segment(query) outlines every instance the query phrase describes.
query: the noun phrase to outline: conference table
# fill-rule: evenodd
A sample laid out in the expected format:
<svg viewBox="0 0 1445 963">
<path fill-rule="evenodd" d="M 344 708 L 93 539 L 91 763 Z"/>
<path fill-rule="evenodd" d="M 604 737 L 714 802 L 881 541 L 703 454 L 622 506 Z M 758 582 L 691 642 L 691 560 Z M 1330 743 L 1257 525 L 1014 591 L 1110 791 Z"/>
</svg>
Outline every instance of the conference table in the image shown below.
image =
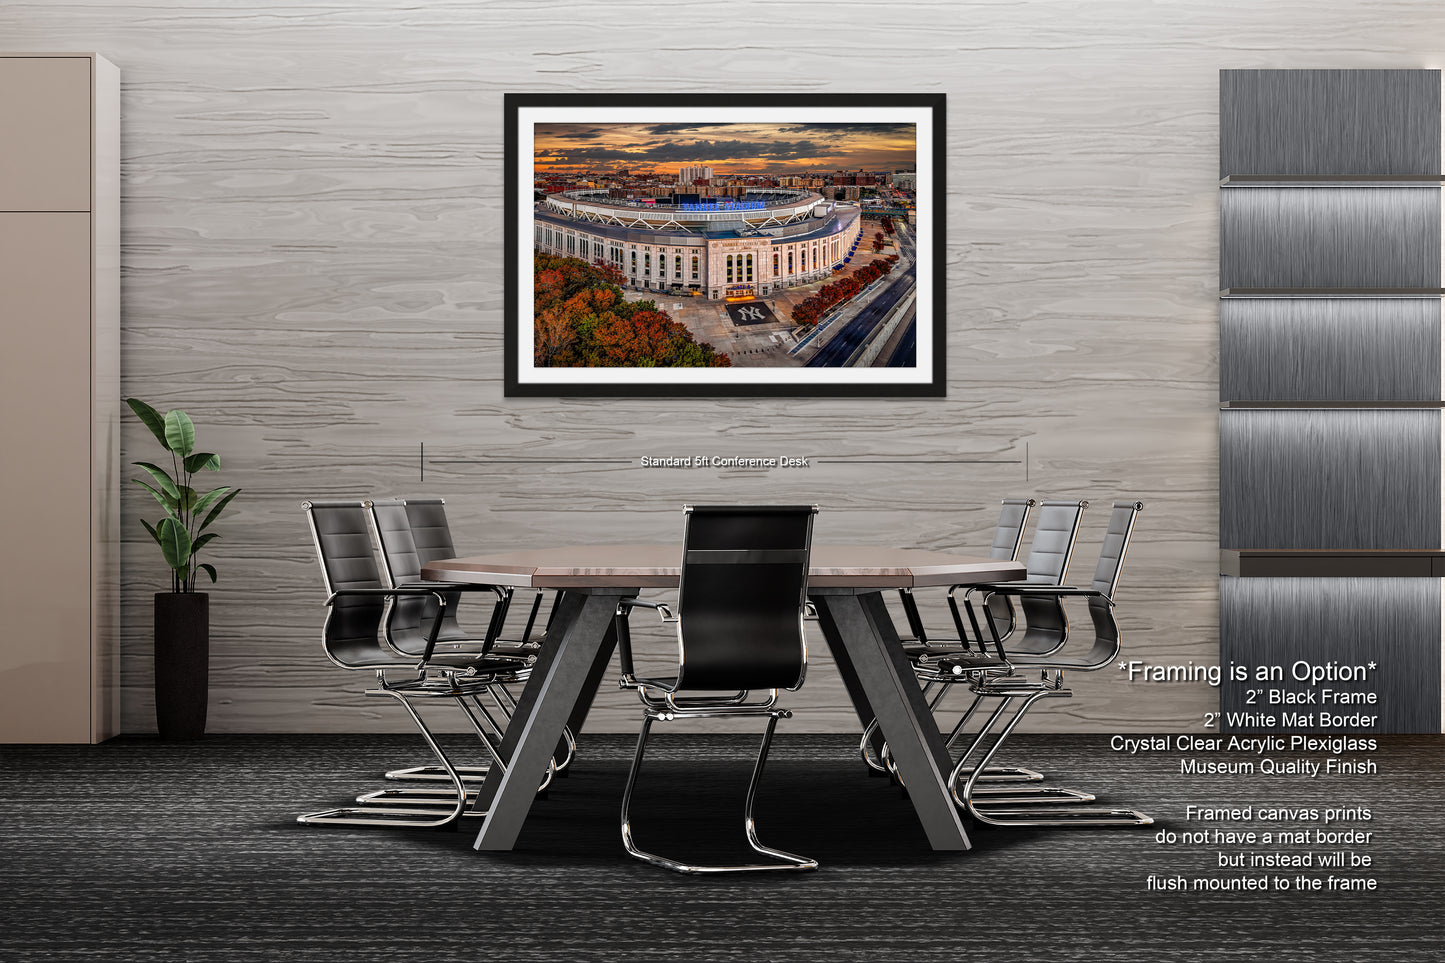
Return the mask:
<svg viewBox="0 0 1445 963">
<path fill-rule="evenodd" d="M 424 580 L 559 590 L 547 636 L 498 749 L 509 766 L 491 768 L 473 804 L 475 812 L 487 811 L 474 847 L 479 850 L 512 850 L 566 726 L 579 731 L 609 665 L 615 645 L 614 615 L 620 601 L 648 588 L 677 588 L 682 548 L 672 545 L 594 545 L 536 549 L 436 561 L 422 566 Z M 818 624 L 862 725 L 875 718 L 933 850 L 969 850 L 968 834 L 945 782 L 953 764 L 902 647 L 881 593 L 888 590 L 1016 580 L 1025 577 L 1025 567 L 1019 562 L 867 545 L 814 545 L 807 594 L 818 610 Z"/>
</svg>

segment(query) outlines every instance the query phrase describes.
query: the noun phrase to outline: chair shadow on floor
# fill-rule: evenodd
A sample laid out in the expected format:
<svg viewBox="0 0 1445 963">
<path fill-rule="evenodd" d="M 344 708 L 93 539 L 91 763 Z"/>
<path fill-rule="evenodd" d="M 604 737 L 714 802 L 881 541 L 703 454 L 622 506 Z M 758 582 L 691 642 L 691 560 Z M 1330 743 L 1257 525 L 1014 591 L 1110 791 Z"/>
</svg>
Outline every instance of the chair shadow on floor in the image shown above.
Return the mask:
<svg viewBox="0 0 1445 963">
<path fill-rule="evenodd" d="M 904 791 L 882 778 L 872 778 L 851 760 L 820 761 L 779 758 L 771 761 L 759 792 L 756 815 L 759 833 L 785 838 L 829 867 L 900 867 L 943 864 L 971 854 L 933 851 Z M 375 835 L 381 845 L 450 851 L 520 868 L 626 863 L 620 835 L 620 805 L 628 768 L 625 759 L 588 759 L 580 755 L 571 774 L 534 803 L 514 851 L 475 854 L 471 847 L 482 820 L 466 819 L 456 831 L 398 831 Z M 674 758 L 664 751 L 646 765 L 639 778 L 640 793 L 633 803 L 634 825 L 639 827 L 639 843 L 709 862 L 748 858 L 750 851 L 742 840 L 744 796 L 752 761 L 744 750 L 727 759 Z M 1024 846 L 1045 831 L 994 832 L 969 830 L 975 854 Z"/>
</svg>

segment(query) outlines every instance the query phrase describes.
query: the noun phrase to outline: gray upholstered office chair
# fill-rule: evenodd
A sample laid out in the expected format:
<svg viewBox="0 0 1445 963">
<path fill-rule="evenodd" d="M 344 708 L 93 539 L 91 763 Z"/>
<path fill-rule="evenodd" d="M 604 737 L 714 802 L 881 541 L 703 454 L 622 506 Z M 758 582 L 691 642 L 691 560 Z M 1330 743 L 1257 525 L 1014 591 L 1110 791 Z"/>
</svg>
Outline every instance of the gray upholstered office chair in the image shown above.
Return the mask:
<svg viewBox="0 0 1445 963">
<path fill-rule="evenodd" d="M 1063 670 L 1095 671 L 1112 665 L 1120 653 L 1121 637 L 1114 615 L 1114 597 L 1138 512 L 1143 508 L 1141 502 L 1117 501 L 1113 507 L 1090 588 L 1020 584 L 998 586 L 994 591 L 1007 593 L 1024 602 L 1048 600 L 1061 606 L 1069 598 L 1085 598 L 1094 631 L 1090 649 L 1082 655 L 1068 655 L 1059 649 L 1038 655 L 1003 647 L 994 628 L 988 629 L 993 654 L 940 660 L 939 673 L 969 683 L 976 696 L 970 715 L 983 699 L 996 698 L 999 702 L 956 765 L 949 779 L 956 801 L 981 823 L 1002 826 L 1132 826 L 1152 824 L 1152 818 L 1136 811 L 1087 808 L 1014 808 L 1013 801 L 980 798 L 977 785 L 988 763 L 1037 700 L 1054 697 L 1071 697 L 1073 692 L 1063 686 Z M 1017 701 L 1019 707 L 970 771 L 968 766 L 1009 707 Z M 1014 672 L 1021 667 L 1041 668 L 1042 678 L 1029 682 Z M 969 618 L 976 621 L 972 608 L 966 604 Z M 969 772 L 961 791 L 957 783 Z M 1042 800 L 1019 800 L 1025 804 Z"/>
<path fill-rule="evenodd" d="M 1040 507 L 1025 566 L 1027 585 L 1061 585 L 1067 575 L 1087 500 L 1045 500 Z M 972 637 L 963 619 L 956 596 L 962 585 L 950 588 L 947 601 L 958 634 L 956 639 L 935 641 L 910 653 L 932 710 L 936 714 L 952 687 L 946 684 L 934 691 L 936 682 L 951 680 L 938 674 L 939 659 L 953 659 L 955 666 L 976 651 L 979 657 L 989 658 L 983 648 L 985 641 L 975 624 Z M 1068 623 L 1062 604 L 1043 599 L 1019 600 L 1025 623 L 1019 646 L 1031 652 L 1052 651 L 1066 642 Z M 1011 637 L 1017 623 L 1013 605 L 997 600 L 992 584 L 968 586 L 967 600 L 979 595 L 991 616 L 1003 620 L 1001 624 L 991 623 L 1002 637 Z M 980 777 L 987 782 L 1036 782 L 1045 778 L 1037 770 L 1021 767 L 992 767 Z M 1069 790 L 991 790 L 983 790 L 979 795 L 997 793 L 1000 798 L 1017 799 L 1021 794 L 1049 800 L 1074 801 L 1089 797 Z M 948 734 L 946 744 L 951 747 L 959 740 L 977 705 L 977 698 Z M 896 777 L 884 746 L 880 752 L 880 762 Z M 861 750 L 868 762 L 869 734 L 865 732 Z"/>
<path fill-rule="evenodd" d="M 414 656 L 397 652 L 383 643 L 382 622 L 387 602 L 402 599 L 432 598 L 441 613 L 449 603 L 439 592 L 421 586 L 397 588 L 384 585 L 373 551 L 367 511 L 362 501 L 311 501 L 302 503 L 321 566 L 329 610 L 323 631 L 323 648 L 330 661 L 345 669 L 375 672 L 378 686 L 365 694 L 396 698 L 416 725 L 454 787 L 445 806 L 409 805 L 367 805 L 327 810 L 298 817 L 301 823 L 422 827 L 448 827 L 463 815 L 468 797 L 462 778 L 413 705 L 417 699 L 448 699 L 461 708 L 497 765 L 503 765 L 472 705 L 489 686 L 519 679 L 526 670 L 520 659 L 493 657 L 485 648 L 473 653 L 442 654 L 436 650 L 436 637 L 442 619 L 432 618 L 423 632 L 423 650 Z M 490 591 L 500 600 L 501 591 L 478 585 L 478 590 Z"/>
<path fill-rule="evenodd" d="M 1083 511 L 1089 506 L 1087 500 L 1049 500 L 1042 503 L 1026 563 L 1025 585 L 1058 586 L 1065 582 L 1076 543 Z M 1024 633 L 1019 639 L 1010 639 L 1010 651 L 1040 655 L 1059 649 L 1067 640 L 1068 621 L 1061 604 L 1054 597 L 1018 598 L 1024 621 Z M 996 595 L 1012 596 L 1013 592 L 998 592 L 999 586 L 1013 586 L 1017 582 L 966 586 L 965 598 L 982 595 L 991 616 L 996 612 L 991 598 Z M 961 586 L 954 586 L 949 593 L 950 610 L 961 639 L 968 637 L 957 603 L 956 592 Z M 1008 633 L 1000 631 L 1000 639 L 1012 633 L 1014 624 L 1011 616 L 1007 625 Z"/>
<path fill-rule="evenodd" d="M 911 635 L 901 637 L 905 654 L 915 660 L 926 657 L 941 657 L 968 651 L 967 641 L 958 639 L 930 640 L 911 588 L 900 588 L 899 595 Z M 1007 498 L 1002 501 L 989 555 L 993 559 L 1013 561 L 1017 558 L 1028 519 L 1037 502 L 1031 498 Z M 886 754 L 886 747 L 878 733 L 877 719 L 865 726 L 859 745 L 860 758 L 874 773 L 887 774 L 891 771 Z M 1014 621 L 1014 609 L 1006 596 L 1000 596 L 997 604 L 990 598 L 989 605 L 997 605 L 995 613 L 1000 625 L 1007 625 L 1010 632 Z M 925 694 L 930 690 L 925 684 Z"/>
<path fill-rule="evenodd" d="M 621 831 L 625 849 L 634 857 L 676 871 L 691 873 L 815 869 L 816 861 L 764 845 L 758 840 L 753 814 L 754 802 L 777 721 L 792 714 L 777 706 L 779 690 L 797 690 L 806 673 L 806 647 L 803 632 L 814 506 L 689 506 L 686 521 L 677 614 L 665 605 L 631 599 L 621 604 L 624 615 L 633 608 L 648 606 L 676 628 L 679 650 L 676 674 L 670 678 L 637 678 L 624 618 L 619 624 L 623 687 L 636 688 L 644 706 L 644 718 L 622 803 Z M 768 721 L 746 797 L 744 827 L 751 849 L 777 862 L 736 865 L 701 865 L 645 852 L 635 844 L 629 809 L 652 723 L 672 719 L 767 715 Z M 767 696 L 753 698 L 758 690 L 767 690 Z"/>
<path fill-rule="evenodd" d="M 1027 522 L 1037 502 L 1032 498 L 1005 498 L 1002 502 L 989 553 L 991 559 L 1013 561 L 1017 559 Z M 949 649 L 950 640 L 931 643 L 911 588 L 899 589 L 900 597 L 912 638 L 904 638 L 904 651 L 912 657 L 929 654 L 931 649 Z M 1005 636 L 1012 630 L 1015 616 L 1009 597 L 1001 595 L 988 600 L 996 622 Z M 954 646 L 958 640 L 951 640 Z"/>
<path fill-rule="evenodd" d="M 940 657 L 967 660 L 969 635 L 957 599 L 959 588 L 965 588 L 965 600 L 979 597 L 998 643 L 1007 638 L 1010 653 L 1042 655 L 1059 650 L 1067 641 L 1069 625 L 1065 608 L 1057 598 L 1043 595 L 1023 597 L 1000 589 L 1018 582 L 951 587 L 948 594 L 949 609 L 963 645 L 963 652 Z M 1087 500 L 1046 500 L 1041 504 L 1025 567 L 1024 584 L 1045 587 L 1063 585 L 1068 573 Z M 1012 608 L 1006 626 L 996 625 L 996 596 L 1016 598 L 1023 617 L 1023 630 L 1019 633 Z M 982 777 L 990 781 L 1013 780 L 1037 781 L 1042 776 L 1032 769 L 993 769 Z M 914 661 L 919 677 L 925 684 L 937 680 L 937 657 L 925 653 Z M 976 699 L 950 732 L 945 742 L 951 748 L 960 738 L 977 705 Z M 975 614 L 969 613 L 978 655 L 987 658 L 987 638 L 980 634 Z M 931 704 L 935 711 L 948 691 L 947 686 L 936 694 Z"/>
</svg>

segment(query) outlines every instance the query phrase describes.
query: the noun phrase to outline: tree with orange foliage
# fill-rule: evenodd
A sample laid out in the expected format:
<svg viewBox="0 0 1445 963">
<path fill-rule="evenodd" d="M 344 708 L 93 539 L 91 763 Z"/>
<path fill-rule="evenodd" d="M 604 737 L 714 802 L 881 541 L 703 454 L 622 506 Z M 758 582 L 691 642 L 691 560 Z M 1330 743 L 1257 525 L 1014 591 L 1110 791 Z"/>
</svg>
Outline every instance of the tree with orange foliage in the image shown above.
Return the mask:
<svg viewBox="0 0 1445 963">
<path fill-rule="evenodd" d="M 627 302 L 619 285 L 623 275 L 610 265 L 547 255 L 534 255 L 534 364 L 539 367 L 731 367 L 730 357 L 694 340 L 688 329 L 657 308 L 654 302 Z"/>
</svg>

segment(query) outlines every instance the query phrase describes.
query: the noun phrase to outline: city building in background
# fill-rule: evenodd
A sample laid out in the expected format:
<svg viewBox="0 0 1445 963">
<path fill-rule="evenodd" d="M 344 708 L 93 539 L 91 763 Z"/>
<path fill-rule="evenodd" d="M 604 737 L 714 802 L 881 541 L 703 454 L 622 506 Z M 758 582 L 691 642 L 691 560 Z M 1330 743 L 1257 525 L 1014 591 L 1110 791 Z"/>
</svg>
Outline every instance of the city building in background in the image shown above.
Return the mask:
<svg viewBox="0 0 1445 963">
<path fill-rule="evenodd" d="M 712 168 L 705 166 L 692 166 L 680 168 L 678 178 L 678 186 L 692 185 L 698 181 L 710 181 L 713 176 Z"/>
</svg>

